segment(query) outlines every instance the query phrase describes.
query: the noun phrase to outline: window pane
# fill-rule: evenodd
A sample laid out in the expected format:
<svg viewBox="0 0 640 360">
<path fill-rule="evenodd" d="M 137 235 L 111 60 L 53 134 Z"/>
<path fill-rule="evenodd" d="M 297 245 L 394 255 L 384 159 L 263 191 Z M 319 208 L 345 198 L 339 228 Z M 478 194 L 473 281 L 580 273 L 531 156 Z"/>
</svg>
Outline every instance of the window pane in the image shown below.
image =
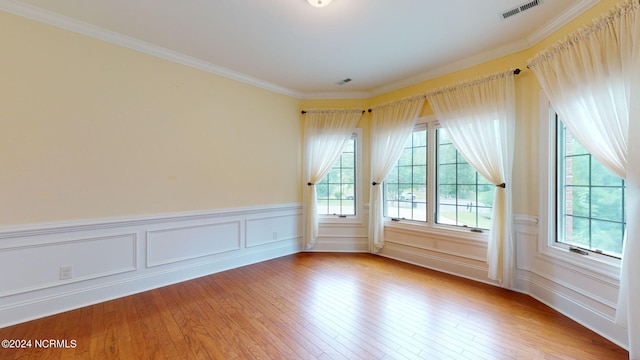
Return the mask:
<svg viewBox="0 0 640 360">
<path fill-rule="evenodd" d="M 412 165 L 412 149 L 410 148 L 405 148 L 402 153 L 400 158 L 398 161 L 398 165 L 401 166 L 408 166 Z"/>
<path fill-rule="evenodd" d="M 488 185 L 478 185 L 478 198 L 479 206 L 491 209 L 493 208 L 494 197 L 495 193 L 495 185 L 492 184 Z M 481 178 L 483 177 L 479 177 L 479 179 Z"/>
<path fill-rule="evenodd" d="M 567 186 L 566 189 L 566 211 L 565 209 L 566 214 L 575 215 L 585 217 L 589 217 L 590 213 L 590 187 L 585 187 Z"/>
<path fill-rule="evenodd" d="M 614 221 L 620 222 L 623 216 L 623 193 L 621 188 L 617 188 L 593 187 L 592 190 L 591 204 L 592 208 L 592 212 L 591 216 L 596 219 Z"/>
<path fill-rule="evenodd" d="M 578 246 L 590 250 L 598 250 L 610 255 L 619 257 L 621 252 L 625 226 L 625 206 L 624 199 L 625 189 L 624 180 L 607 170 L 598 160 L 591 156 L 581 144 L 569 133 L 560 120 L 557 120 L 557 136 L 558 160 L 557 164 L 558 224 L 557 242 Z"/>
<path fill-rule="evenodd" d="M 426 147 L 427 143 L 426 133 L 426 129 L 422 131 L 414 131 L 412 135 L 413 139 L 413 146 L 416 147 Z"/>
<path fill-rule="evenodd" d="M 586 218 L 567 216 L 567 220 L 566 237 L 570 244 L 579 245 L 589 249 L 589 245 L 590 229 L 589 230 L 590 222 L 588 218 Z"/>
<path fill-rule="evenodd" d="M 439 165 L 437 171 L 438 169 L 438 184 L 456 184 L 456 163 L 453 164 L 443 165 Z"/>
<path fill-rule="evenodd" d="M 355 166 L 355 160 L 354 153 L 350 152 L 351 153 L 343 153 L 341 156 L 340 160 L 340 164 L 342 168 L 354 168 Z"/>
<path fill-rule="evenodd" d="M 438 141 L 437 151 L 438 195 L 438 201 L 436 210 L 436 219 L 437 223 L 488 229 L 491 227 L 491 218 L 495 186 L 478 174 L 464 159 L 450 142 L 445 130 L 439 128 L 436 133 Z"/>
<path fill-rule="evenodd" d="M 457 173 L 458 171 L 456 183 L 461 184 L 476 184 L 476 173 L 474 169 L 468 164 L 464 163 L 465 164 L 458 164 L 457 167 Z"/>
<path fill-rule="evenodd" d="M 394 218 L 399 218 L 399 208 L 400 206 L 398 201 L 393 200 L 387 200 L 386 203 L 386 216 Z"/>
<path fill-rule="evenodd" d="M 330 215 L 334 214 L 339 215 L 355 215 L 355 194 L 356 172 L 355 168 L 356 162 L 356 138 L 352 137 L 346 144 L 341 155 L 327 175 L 321 182 L 316 185 L 317 201 L 318 214 Z"/>
<path fill-rule="evenodd" d="M 341 205 L 342 207 L 342 211 L 346 213 L 355 213 L 355 200 L 343 200 Z"/>
<path fill-rule="evenodd" d="M 326 183 L 331 184 L 339 183 L 340 181 L 340 169 L 331 169 L 328 174 L 323 181 L 326 181 Z"/>
<path fill-rule="evenodd" d="M 411 220 L 426 221 L 426 212 L 427 146 L 427 132 L 424 128 L 413 132 L 411 137 L 407 141 L 401 156 L 393 170 L 386 180 L 384 186 L 385 212 L 385 216 L 395 218 L 401 218 Z"/>
<path fill-rule="evenodd" d="M 591 226 L 591 236 L 592 240 L 591 247 L 594 249 L 606 250 L 613 253 L 621 254 L 622 250 L 622 244 L 619 240 L 624 233 L 624 228 L 623 224 L 616 222 L 593 220 Z"/>
<path fill-rule="evenodd" d="M 589 154 L 589 152 L 572 136 L 568 137 L 567 138 L 566 144 L 567 150 L 566 154 L 567 156 L 574 155 L 585 154 Z"/>
<path fill-rule="evenodd" d="M 590 177 L 590 161 L 591 157 L 588 155 L 580 155 L 576 156 L 567 157 L 566 163 L 567 161 L 566 183 L 569 185 L 589 185 Z"/>
<path fill-rule="evenodd" d="M 413 165 L 425 165 L 427 164 L 427 160 L 426 147 L 418 147 L 413 149 Z"/>
<path fill-rule="evenodd" d="M 603 166 L 599 161 L 595 160 L 596 161 L 592 161 L 591 168 L 591 184 L 594 185 L 610 186 L 614 186 L 618 187 L 622 185 L 623 180 L 619 177 Z"/>
</svg>

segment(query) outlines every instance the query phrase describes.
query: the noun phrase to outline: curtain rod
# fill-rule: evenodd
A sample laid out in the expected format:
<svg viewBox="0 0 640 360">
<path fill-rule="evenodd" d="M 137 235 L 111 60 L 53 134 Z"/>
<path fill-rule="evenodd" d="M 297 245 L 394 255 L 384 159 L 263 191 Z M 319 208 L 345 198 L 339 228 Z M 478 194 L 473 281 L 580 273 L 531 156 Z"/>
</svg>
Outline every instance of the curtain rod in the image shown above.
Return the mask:
<svg viewBox="0 0 640 360">
<path fill-rule="evenodd" d="M 521 71 L 521 69 L 517 68 L 513 71 L 514 75 L 518 75 Z M 370 114 L 372 111 L 371 107 L 370 109 L 367 110 Z"/>
<path fill-rule="evenodd" d="M 305 114 L 308 112 L 304 110 L 303 111 L 302 109 L 301 114 Z M 363 115 L 365 112 L 365 110 L 362 110 Z"/>
</svg>

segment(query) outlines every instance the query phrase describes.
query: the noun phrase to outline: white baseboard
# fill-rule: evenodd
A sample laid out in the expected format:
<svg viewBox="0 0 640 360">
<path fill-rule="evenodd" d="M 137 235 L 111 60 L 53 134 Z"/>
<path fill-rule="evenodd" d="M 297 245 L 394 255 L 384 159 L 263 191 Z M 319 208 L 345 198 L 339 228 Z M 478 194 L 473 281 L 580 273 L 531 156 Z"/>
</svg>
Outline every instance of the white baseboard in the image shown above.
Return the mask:
<svg viewBox="0 0 640 360">
<path fill-rule="evenodd" d="M 4 270 L 0 273 L 0 328 L 54 314 L 250 264 L 299 252 L 301 248 L 300 222 L 301 208 L 298 203 L 282 205 L 183 213 L 112 219 L 105 219 L 17 226 L 0 228 L 0 261 Z M 71 278 L 62 280 L 60 270 L 64 266 L 72 266 Z"/>
<path fill-rule="evenodd" d="M 623 348 L 628 349 L 627 330 L 615 324 L 615 320 L 609 315 L 599 310 L 597 305 L 597 300 L 581 296 L 575 293 L 559 284 L 540 277 L 534 273 L 520 274 L 516 280 L 517 291 L 525 293 L 580 324 L 606 338 L 612 342 Z"/>
<path fill-rule="evenodd" d="M 616 282 L 608 276 L 598 267 L 574 266 L 568 256 L 565 260 L 561 257 L 553 258 L 546 255 L 544 250 L 549 247 L 545 242 L 546 237 L 539 236 L 540 231 L 547 230 L 540 228 L 537 219 L 533 217 L 520 215 L 514 218 L 514 231 L 516 246 L 516 268 L 515 290 L 529 295 L 557 311 L 615 343 L 623 348 L 628 349 L 627 330 L 615 324 L 615 310 L 618 287 Z"/>
</svg>

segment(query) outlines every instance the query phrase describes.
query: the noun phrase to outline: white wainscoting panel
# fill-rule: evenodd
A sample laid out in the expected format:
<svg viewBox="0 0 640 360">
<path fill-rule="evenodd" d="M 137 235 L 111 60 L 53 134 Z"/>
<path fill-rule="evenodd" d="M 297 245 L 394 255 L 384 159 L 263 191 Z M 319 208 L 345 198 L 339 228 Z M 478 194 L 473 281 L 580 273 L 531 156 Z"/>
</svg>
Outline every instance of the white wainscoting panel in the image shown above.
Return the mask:
<svg viewBox="0 0 640 360">
<path fill-rule="evenodd" d="M 147 266 L 150 267 L 183 261 L 234 250 L 239 250 L 241 247 L 241 220 L 185 227 L 181 227 L 147 231 Z"/>
<path fill-rule="evenodd" d="M 397 224 L 393 223 L 385 227 L 385 246 L 379 251 L 380 255 L 396 259 L 439 271 L 471 279 L 476 281 L 493 283 L 487 276 L 486 254 L 487 250 L 486 233 L 474 233 L 457 229 L 453 229 L 424 226 L 415 226 L 401 223 Z"/>
<path fill-rule="evenodd" d="M 100 219 L 0 227 L 0 328 L 14 324 L 144 291 L 238 267 L 299 252 L 301 248 L 301 204 L 284 204 L 253 207 L 142 216 L 111 219 Z M 72 266 L 71 278 L 62 280 L 60 267 Z"/>
<path fill-rule="evenodd" d="M 246 246 L 251 247 L 264 245 L 285 240 L 291 240 L 300 237 L 300 232 L 298 224 L 301 224 L 301 216 L 293 217 L 287 214 L 280 215 L 264 217 L 251 217 L 246 219 Z"/>
<path fill-rule="evenodd" d="M 368 237 L 368 228 L 369 208 L 368 204 L 364 204 L 358 212 L 358 216 L 350 216 L 343 218 L 336 216 L 320 216 L 318 236 L 314 247 L 304 251 L 311 252 L 369 252 Z"/>
<path fill-rule="evenodd" d="M 0 249 L 0 263 L 3 269 L 0 273 L 0 298 L 14 294 L 32 291 L 74 282 L 82 281 L 136 270 L 136 242 L 138 236 L 134 233 L 114 236 L 98 237 L 22 246 Z M 71 266 L 71 278 L 61 281 L 60 266 Z"/>
</svg>

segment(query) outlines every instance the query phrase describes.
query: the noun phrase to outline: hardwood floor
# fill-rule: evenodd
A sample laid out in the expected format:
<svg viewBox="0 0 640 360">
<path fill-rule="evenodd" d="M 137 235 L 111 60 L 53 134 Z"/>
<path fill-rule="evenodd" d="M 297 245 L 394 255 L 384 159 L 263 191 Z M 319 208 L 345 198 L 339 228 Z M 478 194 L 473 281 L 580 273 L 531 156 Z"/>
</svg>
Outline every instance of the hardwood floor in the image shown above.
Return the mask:
<svg viewBox="0 0 640 360">
<path fill-rule="evenodd" d="M 0 339 L 30 339 L 32 347 L 24 349 L 0 349 L 0 359 L 498 359 L 628 359 L 628 352 L 528 296 L 369 254 L 300 253 L 56 315 L 6 328 L 0 329 Z M 34 341 L 40 339 L 66 340 L 66 348 L 36 348 Z"/>
</svg>

